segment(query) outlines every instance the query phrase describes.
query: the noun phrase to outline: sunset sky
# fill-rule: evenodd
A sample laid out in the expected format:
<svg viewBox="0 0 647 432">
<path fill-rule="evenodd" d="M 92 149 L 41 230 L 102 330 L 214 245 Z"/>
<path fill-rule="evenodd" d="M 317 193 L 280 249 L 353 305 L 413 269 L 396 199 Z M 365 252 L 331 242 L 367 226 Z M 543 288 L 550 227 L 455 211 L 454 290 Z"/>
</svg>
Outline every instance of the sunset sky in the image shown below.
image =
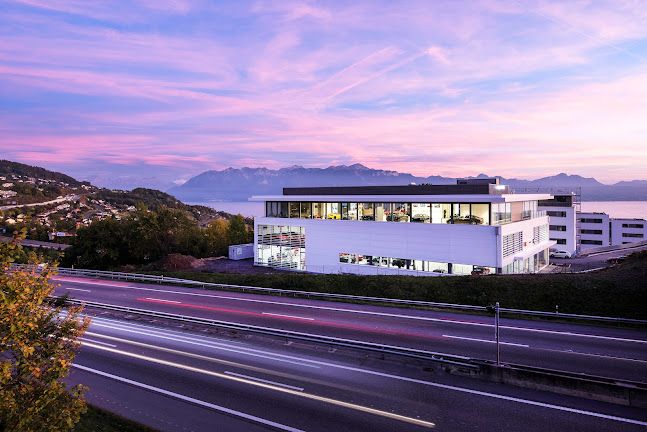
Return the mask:
<svg viewBox="0 0 647 432">
<path fill-rule="evenodd" d="M 361 163 L 371 168 L 395 170 L 421 176 L 438 175 L 457 177 L 485 174 L 534 179 L 563 172 L 595 178 L 604 183 L 647 178 L 647 0 L 496 1 L 323 1 L 319 2 L 267 1 L 146 0 L 122 2 L 75 0 L 0 0 L 0 158 L 40 166 L 99 183 L 122 176 L 132 182 L 180 182 L 207 170 L 242 166 L 278 168 L 296 165 L 311 167 Z"/>
</svg>

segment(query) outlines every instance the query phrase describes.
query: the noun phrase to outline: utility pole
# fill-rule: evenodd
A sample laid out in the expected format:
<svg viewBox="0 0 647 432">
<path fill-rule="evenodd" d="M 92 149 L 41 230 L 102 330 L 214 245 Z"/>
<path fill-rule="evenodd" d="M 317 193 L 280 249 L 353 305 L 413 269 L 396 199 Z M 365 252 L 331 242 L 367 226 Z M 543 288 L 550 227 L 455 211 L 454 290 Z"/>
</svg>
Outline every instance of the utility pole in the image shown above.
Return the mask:
<svg viewBox="0 0 647 432">
<path fill-rule="evenodd" d="M 497 366 L 500 366 L 500 360 L 499 339 L 499 302 L 496 302 L 495 307 L 495 335 L 496 339 L 497 355 Z"/>
</svg>

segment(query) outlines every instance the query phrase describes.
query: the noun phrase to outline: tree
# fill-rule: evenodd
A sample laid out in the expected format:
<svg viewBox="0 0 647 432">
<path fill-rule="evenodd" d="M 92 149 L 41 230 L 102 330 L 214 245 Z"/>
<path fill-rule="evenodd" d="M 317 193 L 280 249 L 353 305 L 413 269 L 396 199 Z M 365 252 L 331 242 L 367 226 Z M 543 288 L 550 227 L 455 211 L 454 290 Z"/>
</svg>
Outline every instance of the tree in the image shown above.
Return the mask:
<svg viewBox="0 0 647 432">
<path fill-rule="evenodd" d="M 245 223 L 244 219 L 242 215 L 238 214 L 231 220 L 227 229 L 227 240 L 229 245 L 242 244 L 250 242 L 250 236 Z"/>
<path fill-rule="evenodd" d="M 0 275 L 0 431 L 65 431 L 72 428 L 86 408 L 81 384 L 69 390 L 62 380 L 68 375 L 70 365 L 80 344 L 79 340 L 89 324 L 89 318 L 80 318 L 80 308 L 68 310 L 66 315 L 60 315 L 60 308 L 48 305 L 47 300 L 54 288 L 50 283 L 50 272 L 36 273 L 32 271 L 10 271 L 8 267 L 15 253 L 20 250 L 18 241 L 24 237 L 24 233 L 12 243 L 0 243 L 0 264 L 2 268 Z"/>
<path fill-rule="evenodd" d="M 206 229 L 206 234 L 208 245 L 208 250 L 211 256 L 226 256 L 228 253 L 228 239 L 227 241 L 228 222 L 222 218 L 218 218 L 211 221 L 209 225 Z"/>
</svg>

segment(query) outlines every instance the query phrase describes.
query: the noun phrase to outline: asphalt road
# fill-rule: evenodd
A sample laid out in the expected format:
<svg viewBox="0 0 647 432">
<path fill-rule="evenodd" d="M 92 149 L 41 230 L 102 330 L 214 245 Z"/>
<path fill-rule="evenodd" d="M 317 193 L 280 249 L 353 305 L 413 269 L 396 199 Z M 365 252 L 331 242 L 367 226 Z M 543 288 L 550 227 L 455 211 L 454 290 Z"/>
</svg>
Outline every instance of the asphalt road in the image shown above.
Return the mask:
<svg viewBox="0 0 647 432">
<path fill-rule="evenodd" d="M 231 338 L 177 329 L 164 329 L 136 323 L 96 317 L 83 339 L 83 347 L 75 360 L 70 383 L 82 383 L 90 388 L 86 396 L 89 402 L 162 431 L 257 431 L 266 430 L 299 431 L 506 431 L 637 431 L 647 428 L 647 411 L 615 405 L 488 383 L 423 370 L 424 364 L 416 361 L 396 362 L 350 352 L 327 350 L 276 341 L 260 342 L 243 338 Z"/>
<path fill-rule="evenodd" d="M 639 245 L 641 246 L 626 247 L 604 252 L 586 253 L 586 249 L 583 255 L 573 257 L 569 259 L 559 258 L 550 258 L 550 263 L 562 267 L 567 271 L 577 272 L 593 270 L 608 267 L 613 265 L 613 262 L 609 262 L 609 260 L 628 255 L 632 253 L 647 250 L 647 245 Z"/>
<path fill-rule="evenodd" d="M 351 304 L 240 293 L 211 291 L 196 289 L 59 276 L 57 280 L 60 284 L 55 293 L 59 295 L 68 292 L 77 299 L 165 312 L 169 313 L 334 337 L 404 347 L 494 361 L 496 357 L 493 317 Z M 505 363 L 528 365 L 628 380 L 647 382 L 647 332 L 637 330 L 506 319 L 502 317 L 500 331 L 500 359 Z"/>
</svg>

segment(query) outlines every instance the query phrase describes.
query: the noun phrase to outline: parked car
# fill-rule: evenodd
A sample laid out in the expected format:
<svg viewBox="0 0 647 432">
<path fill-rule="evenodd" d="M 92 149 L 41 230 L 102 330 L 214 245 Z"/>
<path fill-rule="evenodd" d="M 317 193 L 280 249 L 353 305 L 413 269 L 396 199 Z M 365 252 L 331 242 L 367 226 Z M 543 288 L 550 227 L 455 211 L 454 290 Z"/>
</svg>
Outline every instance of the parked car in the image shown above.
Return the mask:
<svg viewBox="0 0 647 432">
<path fill-rule="evenodd" d="M 392 266 L 397 266 L 395 267 L 401 268 L 406 266 L 406 260 L 404 259 L 393 258 L 391 262 Z"/>
<path fill-rule="evenodd" d="M 614 257 L 607 259 L 607 262 L 615 264 L 618 263 L 625 261 L 627 257 L 626 255 L 621 255 L 623 256 Z"/>
<path fill-rule="evenodd" d="M 567 251 L 563 250 L 552 250 L 554 251 L 550 251 L 549 256 L 552 258 L 571 258 L 571 253 Z"/>
<path fill-rule="evenodd" d="M 416 214 L 412 216 L 411 222 L 424 222 L 430 219 L 429 215 L 425 214 Z"/>
<path fill-rule="evenodd" d="M 490 269 L 486 268 L 487 267 L 475 266 L 472 272 L 471 271 L 471 275 L 486 275 L 490 273 Z"/>
</svg>

